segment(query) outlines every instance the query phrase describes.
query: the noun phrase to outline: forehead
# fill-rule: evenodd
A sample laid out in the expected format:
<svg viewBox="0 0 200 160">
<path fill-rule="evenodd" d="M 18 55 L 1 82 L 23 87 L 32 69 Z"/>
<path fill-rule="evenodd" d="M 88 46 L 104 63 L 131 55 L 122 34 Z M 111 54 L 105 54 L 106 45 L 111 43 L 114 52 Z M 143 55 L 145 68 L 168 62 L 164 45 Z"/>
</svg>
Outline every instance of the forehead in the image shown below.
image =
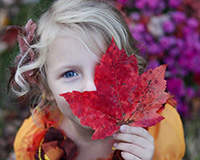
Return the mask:
<svg viewBox="0 0 200 160">
<path fill-rule="evenodd" d="M 49 48 L 48 56 L 46 57 L 56 57 L 60 55 L 61 54 L 63 55 L 61 56 L 68 55 L 70 53 L 76 53 L 78 51 L 89 50 L 87 51 L 91 52 L 84 43 L 83 43 L 79 40 L 69 36 L 56 36 L 52 42 Z M 74 56 L 74 54 L 70 54 L 70 56 Z"/>
<path fill-rule="evenodd" d="M 67 63 L 72 65 L 78 63 L 80 63 L 80 61 L 84 61 L 85 63 L 92 58 L 93 59 L 96 61 L 99 61 L 99 56 L 95 55 L 87 46 L 85 43 L 78 39 L 68 36 L 57 36 L 52 42 L 49 48 L 49 52 L 47 54 L 47 67 L 50 66 L 54 66 L 58 64 Z"/>
</svg>

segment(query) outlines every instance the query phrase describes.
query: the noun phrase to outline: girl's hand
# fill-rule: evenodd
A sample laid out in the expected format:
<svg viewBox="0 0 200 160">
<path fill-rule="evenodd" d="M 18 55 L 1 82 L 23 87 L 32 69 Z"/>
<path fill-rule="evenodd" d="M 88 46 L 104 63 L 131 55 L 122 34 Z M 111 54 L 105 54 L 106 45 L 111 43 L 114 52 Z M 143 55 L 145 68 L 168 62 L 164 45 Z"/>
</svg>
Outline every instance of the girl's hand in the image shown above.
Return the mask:
<svg viewBox="0 0 200 160">
<path fill-rule="evenodd" d="M 123 151 L 121 153 L 122 157 L 126 160 L 152 160 L 152 159 L 154 152 L 154 138 L 150 135 L 148 131 L 143 128 L 139 127 L 131 127 L 126 125 L 122 125 L 120 128 L 120 133 L 117 133 L 113 135 L 113 138 L 119 142 L 114 143 L 114 145 L 115 149 Z"/>
</svg>

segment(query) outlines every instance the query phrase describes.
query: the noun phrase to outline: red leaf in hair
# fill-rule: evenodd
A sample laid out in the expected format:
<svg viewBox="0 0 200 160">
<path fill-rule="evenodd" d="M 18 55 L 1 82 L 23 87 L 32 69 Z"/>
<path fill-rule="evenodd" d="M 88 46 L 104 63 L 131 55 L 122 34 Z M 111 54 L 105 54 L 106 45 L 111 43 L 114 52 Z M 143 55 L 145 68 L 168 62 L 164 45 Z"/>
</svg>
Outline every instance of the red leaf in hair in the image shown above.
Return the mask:
<svg viewBox="0 0 200 160">
<path fill-rule="evenodd" d="M 26 41 L 29 43 L 31 43 L 34 37 L 34 35 L 36 28 L 36 24 L 30 19 L 27 23 L 25 27 L 25 29 L 27 36 Z"/>
<path fill-rule="evenodd" d="M 16 42 L 18 34 L 23 31 L 23 28 L 22 27 L 14 26 L 10 26 L 9 28 L 8 26 L 5 32 L 6 33 L 2 35 L 2 41 L 6 42 L 7 43 L 9 47 L 14 45 Z"/>
<path fill-rule="evenodd" d="M 33 41 L 35 29 L 36 29 L 36 24 L 30 19 L 27 23 L 25 27 L 25 28 L 22 33 L 18 35 L 18 41 L 20 50 L 22 54 L 21 56 L 20 54 L 20 57 L 27 52 L 29 52 L 30 56 L 30 61 L 32 61 L 34 57 L 34 53 L 32 49 L 30 47 L 32 41 Z"/>
</svg>

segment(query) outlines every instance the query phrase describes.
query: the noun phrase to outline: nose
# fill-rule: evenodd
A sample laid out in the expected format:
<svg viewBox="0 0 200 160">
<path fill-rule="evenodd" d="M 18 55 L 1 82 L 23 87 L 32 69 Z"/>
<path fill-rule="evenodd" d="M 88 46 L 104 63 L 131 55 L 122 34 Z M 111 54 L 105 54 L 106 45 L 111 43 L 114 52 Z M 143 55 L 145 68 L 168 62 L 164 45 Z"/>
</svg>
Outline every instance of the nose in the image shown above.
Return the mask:
<svg viewBox="0 0 200 160">
<path fill-rule="evenodd" d="M 93 78 L 89 78 L 88 80 L 88 78 L 84 80 L 82 91 L 96 91 L 96 87 L 94 81 L 94 79 Z"/>
</svg>

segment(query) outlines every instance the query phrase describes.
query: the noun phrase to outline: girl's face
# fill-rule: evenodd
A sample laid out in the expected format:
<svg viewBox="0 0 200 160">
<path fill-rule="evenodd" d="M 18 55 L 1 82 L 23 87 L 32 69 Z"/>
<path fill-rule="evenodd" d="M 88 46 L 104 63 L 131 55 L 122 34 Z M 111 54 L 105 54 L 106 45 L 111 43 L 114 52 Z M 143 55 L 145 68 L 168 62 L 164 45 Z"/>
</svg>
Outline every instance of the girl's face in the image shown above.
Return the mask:
<svg viewBox="0 0 200 160">
<path fill-rule="evenodd" d="M 74 38 L 67 36 L 64 37 L 58 36 L 51 44 L 47 58 L 47 82 L 50 89 L 53 95 L 52 95 L 51 99 L 55 99 L 59 108 L 64 115 L 70 119 L 80 124 L 78 118 L 73 114 L 69 105 L 63 97 L 59 96 L 60 94 L 68 92 L 77 91 L 83 92 L 84 91 L 92 91 L 97 90 L 94 83 L 94 79 L 95 67 L 100 60 L 100 57 L 95 54 L 90 52 L 82 42 Z"/>
</svg>

